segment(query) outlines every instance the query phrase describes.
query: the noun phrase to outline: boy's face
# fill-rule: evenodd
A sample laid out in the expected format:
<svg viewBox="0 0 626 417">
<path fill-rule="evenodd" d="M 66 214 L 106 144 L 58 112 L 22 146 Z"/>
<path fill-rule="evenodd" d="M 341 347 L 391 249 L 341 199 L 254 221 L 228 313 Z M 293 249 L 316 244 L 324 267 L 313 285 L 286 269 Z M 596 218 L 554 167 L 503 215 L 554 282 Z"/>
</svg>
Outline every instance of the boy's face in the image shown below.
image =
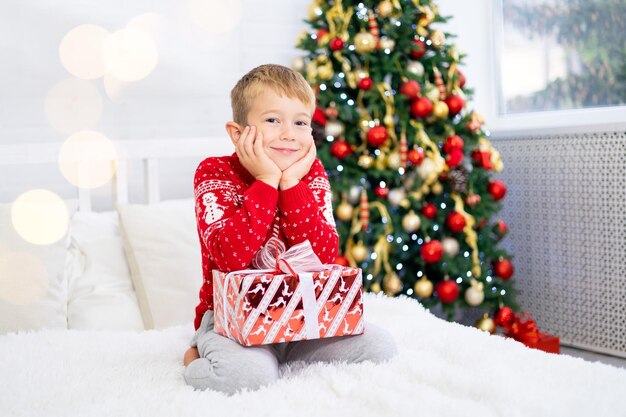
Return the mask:
<svg viewBox="0 0 626 417">
<path fill-rule="evenodd" d="M 248 125 L 257 127 L 257 132 L 263 133 L 263 147 L 267 155 L 283 171 L 300 159 L 308 152 L 313 143 L 311 121 L 312 115 L 310 109 L 298 99 L 280 96 L 273 91 L 269 90 L 259 94 L 253 103 L 248 114 Z"/>
</svg>

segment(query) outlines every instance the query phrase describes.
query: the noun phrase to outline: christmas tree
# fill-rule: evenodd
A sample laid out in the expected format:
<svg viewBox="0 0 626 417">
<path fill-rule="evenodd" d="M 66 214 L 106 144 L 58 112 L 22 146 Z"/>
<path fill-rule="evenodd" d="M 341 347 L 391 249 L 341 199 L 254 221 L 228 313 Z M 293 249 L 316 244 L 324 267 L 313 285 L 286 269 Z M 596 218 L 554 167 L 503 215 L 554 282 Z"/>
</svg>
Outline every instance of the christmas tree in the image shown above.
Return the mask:
<svg viewBox="0 0 626 417">
<path fill-rule="evenodd" d="M 446 20 L 431 1 L 386 0 L 378 1 L 317 0 L 309 6 L 307 24 L 311 27 L 298 36 L 297 45 L 306 55 L 295 59 L 291 66 L 303 74 L 316 91 L 318 101 L 314 119 L 318 156 L 326 167 L 333 188 L 337 225 L 341 240 L 340 255 L 335 262 L 362 268 L 365 290 L 414 297 L 429 308 L 439 305 L 451 320 L 458 308 L 477 307 L 489 314 L 510 313 L 515 308 L 512 256 L 497 246 L 507 232 L 507 224 L 495 218 L 506 192 L 506 185 L 491 176 L 502 169 L 501 157 L 486 138 L 481 115 L 465 108 L 471 91 L 465 87 L 465 77 L 459 69 L 464 57 L 449 40 L 454 36 L 435 27 Z M 487 315 L 480 324 L 491 331 L 494 324 Z"/>
</svg>

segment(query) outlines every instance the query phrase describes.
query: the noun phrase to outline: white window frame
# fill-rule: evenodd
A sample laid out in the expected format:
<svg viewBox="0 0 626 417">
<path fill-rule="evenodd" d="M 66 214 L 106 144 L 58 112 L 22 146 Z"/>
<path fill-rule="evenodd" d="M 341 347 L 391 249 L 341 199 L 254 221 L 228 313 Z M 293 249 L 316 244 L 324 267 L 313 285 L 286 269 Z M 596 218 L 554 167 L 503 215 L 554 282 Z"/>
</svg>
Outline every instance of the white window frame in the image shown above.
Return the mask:
<svg viewBox="0 0 626 417">
<path fill-rule="evenodd" d="M 498 137 L 507 136 L 515 136 L 521 133 L 542 134 L 577 133 L 597 131 L 626 130 L 626 106 L 617 106 L 567 110 L 545 111 L 509 114 L 500 113 L 500 95 L 501 77 L 500 70 L 501 46 L 500 40 L 503 35 L 503 21 L 502 14 L 503 0 L 488 1 L 488 12 L 491 17 L 489 40 L 491 55 L 491 95 L 490 99 L 491 107 L 490 112 L 486 114 L 487 127 L 490 132 Z"/>
</svg>

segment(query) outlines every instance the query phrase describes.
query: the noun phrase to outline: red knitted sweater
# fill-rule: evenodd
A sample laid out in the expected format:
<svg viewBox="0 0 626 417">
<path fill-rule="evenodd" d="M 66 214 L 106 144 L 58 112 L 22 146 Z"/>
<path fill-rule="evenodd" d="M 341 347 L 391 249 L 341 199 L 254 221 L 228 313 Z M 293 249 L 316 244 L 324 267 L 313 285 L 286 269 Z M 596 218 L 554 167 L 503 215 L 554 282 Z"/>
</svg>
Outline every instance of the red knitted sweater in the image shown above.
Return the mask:
<svg viewBox="0 0 626 417">
<path fill-rule="evenodd" d="M 203 282 L 199 294 L 200 301 L 197 307 L 194 324 L 197 329 L 205 312 L 213 309 L 212 269 L 218 269 L 227 272 L 249 268 L 255 254 L 273 236 L 284 242 L 287 248 L 308 239 L 315 253 L 323 263 L 333 263 L 338 251 L 338 236 L 333 218 L 330 183 L 319 159 L 315 160 L 310 170 L 298 184 L 286 190 L 279 190 L 261 181 L 257 181 L 241 164 L 235 153 L 229 156 L 207 158 L 199 164 L 194 177 L 194 190 L 197 227 L 202 255 Z"/>
</svg>

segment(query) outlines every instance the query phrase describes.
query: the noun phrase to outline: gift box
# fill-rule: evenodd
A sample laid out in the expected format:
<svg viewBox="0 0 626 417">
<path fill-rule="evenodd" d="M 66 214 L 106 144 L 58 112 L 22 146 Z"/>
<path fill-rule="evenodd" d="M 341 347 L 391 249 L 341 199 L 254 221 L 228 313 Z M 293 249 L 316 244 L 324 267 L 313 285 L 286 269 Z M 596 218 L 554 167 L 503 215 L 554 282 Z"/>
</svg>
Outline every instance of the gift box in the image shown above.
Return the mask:
<svg viewBox="0 0 626 417">
<path fill-rule="evenodd" d="M 535 321 L 531 318 L 529 313 L 525 313 L 519 316 L 514 314 L 501 324 L 506 330 L 506 336 L 516 340 L 531 348 L 538 349 L 550 353 L 560 354 L 560 342 L 558 337 L 550 334 L 544 333 L 539 330 Z"/>
<path fill-rule="evenodd" d="M 545 333 L 538 333 L 538 339 L 536 340 L 527 341 L 523 342 L 528 347 L 541 350 L 550 353 L 560 354 L 560 343 L 559 338 L 560 337 Z"/>
<path fill-rule="evenodd" d="M 214 331 L 245 346 L 278 343 L 361 334 L 364 330 L 362 295 L 362 271 L 358 268 L 321 264 L 306 241 L 279 255 L 274 268 L 241 270 L 229 273 L 213 270 L 214 310 Z M 318 261 L 313 263 L 301 261 L 313 257 Z"/>
</svg>

